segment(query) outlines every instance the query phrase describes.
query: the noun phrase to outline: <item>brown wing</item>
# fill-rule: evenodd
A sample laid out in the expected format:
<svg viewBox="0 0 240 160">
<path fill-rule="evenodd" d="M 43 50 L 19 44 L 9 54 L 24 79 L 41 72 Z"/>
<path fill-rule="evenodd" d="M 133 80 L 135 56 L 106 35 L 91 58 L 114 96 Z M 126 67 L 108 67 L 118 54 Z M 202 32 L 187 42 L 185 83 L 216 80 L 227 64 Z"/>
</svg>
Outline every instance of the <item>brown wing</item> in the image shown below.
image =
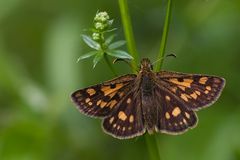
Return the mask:
<svg viewBox="0 0 240 160">
<path fill-rule="evenodd" d="M 156 72 L 157 82 L 158 84 L 163 87 L 176 97 L 178 100 L 185 104 L 185 105 L 188 109 L 197 110 L 206 107 L 210 105 L 216 101 L 220 95 L 224 87 L 225 83 L 225 82 L 224 78 L 219 77 L 215 76 L 196 74 L 187 74 L 174 72 L 162 71 L 157 73 Z"/>
<path fill-rule="evenodd" d="M 155 104 L 157 105 L 158 111 L 157 109 L 158 114 L 158 118 L 156 126 L 156 130 L 164 133 L 173 134 L 179 134 L 183 133 L 189 129 L 189 128 L 193 128 L 196 126 L 197 122 L 197 117 L 195 113 L 195 112 L 188 108 L 184 102 L 176 98 L 176 96 L 170 92 L 169 92 L 160 86 L 156 86 L 154 90 L 154 94 Z"/>
<path fill-rule="evenodd" d="M 122 98 L 127 94 L 129 90 L 129 86 L 135 80 L 136 76 L 136 75 L 132 74 L 128 74 L 130 75 L 121 76 L 112 80 L 96 85 L 75 91 L 71 96 L 72 100 L 77 106 L 80 111 L 81 112 L 89 116 L 96 117 L 104 117 L 108 116 L 111 112 L 117 105 Z"/>
<path fill-rule="evenodd" d="M 103 124 L 103 128 L 106 133 L 112 135 L 112 136 L 120 139 L 124 139 L 131 138 L 141 135 L 145 132 L 144 123 L 142 118 L 141 97 L 139 91 L 137 91 L 137 88 L 133 85 L 130 92 L 122 100 L 116 107 L 117 109 L 112 112 L 110 116 L 104 119 Z"/>
<path fill-rule="evenodd" d="M 156 73 L 156 86 L 154 90 L 155 94 L 156 105 L 160 105 L 159 108 L 157 128 L 158 131 L 171 134 L 179 134 L 187 131 L 187 129 L 195 127 L 197 123 L 197 117 L 194 111 L 202 108 L 208 106 L 217 100 L 225 84 L 225 80 L 222 78 L 214 76 L 191 74 L 189 74 L 170 72 L 163 71 Z"/>
</svg>

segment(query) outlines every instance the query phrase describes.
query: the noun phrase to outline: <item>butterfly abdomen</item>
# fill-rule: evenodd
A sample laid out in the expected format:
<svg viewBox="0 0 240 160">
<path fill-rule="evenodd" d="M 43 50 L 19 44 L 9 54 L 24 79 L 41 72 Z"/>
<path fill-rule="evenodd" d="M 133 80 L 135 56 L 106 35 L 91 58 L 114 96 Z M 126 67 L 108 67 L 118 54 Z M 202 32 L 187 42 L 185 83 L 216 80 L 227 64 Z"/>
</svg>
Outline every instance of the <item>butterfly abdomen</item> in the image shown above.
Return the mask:
<svg viewBox="0 0 240 160">
<path fill-rule="evenodd" d="M 156 124 L 157 124 L 157 107 L 154 102 L 155 102 L 153 94 L 154 94 L 154 83 L 151 77 L 152 76 L 144 75 L 142 77 L 141 89 L 142 101 L 142 110 L 143 114 L 144 124 L 146 128 L 150 134 L 154 132 Z"/>
</svg>

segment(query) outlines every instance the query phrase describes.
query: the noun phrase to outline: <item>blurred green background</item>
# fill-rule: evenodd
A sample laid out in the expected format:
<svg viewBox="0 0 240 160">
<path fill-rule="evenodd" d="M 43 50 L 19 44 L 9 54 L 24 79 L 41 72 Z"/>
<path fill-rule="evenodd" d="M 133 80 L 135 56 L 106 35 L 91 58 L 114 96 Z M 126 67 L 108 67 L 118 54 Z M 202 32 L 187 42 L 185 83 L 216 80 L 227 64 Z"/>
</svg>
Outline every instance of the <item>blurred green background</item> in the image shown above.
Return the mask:
<svg viewBox="0 0 240 160">
<path fill-rule="evenodd" d="M 134 159 L 149 159 L 148 150 L 144 136 L 130 140 L 121 140 L 115 139 L 103 133 L 100 120 L 87 117 L 79 113 L 70 100 L 70 93 L 77 89 L 113 78 L 112 74 L 104 62 L 100 62 L 93 71 L 91 59 L 76 63 L 77 58 L 84 53 L 91 50 L 82 41 L 80 35 L 84 33 L 84 29 L 91 27 L 93 19 L 97 10 L 108 12 L 111 17 L 115 19 L 114 24 L 117 29 L 118 39 L 124 39 L 123 29 L 117 1 L 103 0 L 64 0 L 60 1 L 54 0 L 43 0 L 39 1 L 27 0 L 0 0 L 0 160 L 46 160 L 50 159 L 73 160 L 77 159 L 86 160 L 96 159 L 100 160 L 113 159 L 117 160 Z M 212 74 L 225 77 L 227 82 L 221 98 L 211 107 L 197 113 L 200 120 L 196 128 L 180 136 L 173 136 L 162 134 L 157 134 L 158 149 L 163 160 L 193 160 L 235 160 L 240 159 L 240 96 L 239 92 L 240 78 L 240 1 L 236 0 L 229 1 L 221 0 L 186 0 L 173 2 L 173 9 L 166 53 L 173 53 L 177 55 L 177 59 L 171 58 L 165 59 L 163 69 L 183 72 Z M 147 57 L 154 60 L 158 51 L 164 19 L 166 6 L 166 1 L 152 0 L 148 1 L 140 0 L 128 0 L 138 49 L 143 57 Z M 132 72 L 124 62 L 114 65 L 119 74 L 124 74 Z"/>
</svg>

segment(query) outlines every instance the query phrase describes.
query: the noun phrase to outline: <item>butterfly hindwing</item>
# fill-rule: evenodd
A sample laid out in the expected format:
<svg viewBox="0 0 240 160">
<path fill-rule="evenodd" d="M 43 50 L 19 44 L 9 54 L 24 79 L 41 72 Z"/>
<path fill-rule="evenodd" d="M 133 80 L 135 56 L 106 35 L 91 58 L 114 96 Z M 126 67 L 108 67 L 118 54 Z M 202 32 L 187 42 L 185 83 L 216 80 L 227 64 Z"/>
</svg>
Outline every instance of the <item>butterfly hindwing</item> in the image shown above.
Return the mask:
<svg viewBox="0 0 240 160">
<path fill-rule="evenodd" d="M 200 109 L 208 106 L 215 102 L 221 93 L 223 89 L 225 84 L 225 80 L 222 78 L 216 76 L 212 76 L 196 74 L 187 74 L 174 72 L 162 71 L 157 73 L 156 73 L 158 81 L 159 84 L 180 98 L 186 105 L 189 109 L 198 110 Z"/>
<path fill-rule="evenodd" d="M 174 134 L 179 134 L 185 132 L 189 128 L 193 128 L 197 123 L 197 117 L 195 113 L 195 112 L 187 108 L 185 103 L 180 101 L 170 92 L 168 92 L 159 87 L 155 87 L 155 97 L 156 105 L 158 105 L 159 111 L 158 121 L 156 125 L 158 131 L 165 133 Z"/>
<path fill-rule="evenodd" d="M 116 110 L 114 110 L 109 117 L 105 118 L 103 121 L 103 128 L 105 132 L 111 135 L 120 139 L 123 139 L 135 137 L 141 135 L 145 132 L 145 130 L 142 117 L 141 98 L 138 92 L 134 92 L 132 89 L 129 94 L 116 106 Z"/>
<path fill-rule="evenodd" d="M 78 90 L 73 93 L 72 93 L 71 97 L 73 101 L 81 112 L 89 116 L 98 117 L 104 117 L 108 116 L 121 99 L 122 98 L 126 95 L 128 91 L 128 87 L 135 78 L 135 75 L 128 75 L 122 76 L 112 80 L 106 82 L 102 84 L 95 85 L 90 87 Z"/>
</svg>

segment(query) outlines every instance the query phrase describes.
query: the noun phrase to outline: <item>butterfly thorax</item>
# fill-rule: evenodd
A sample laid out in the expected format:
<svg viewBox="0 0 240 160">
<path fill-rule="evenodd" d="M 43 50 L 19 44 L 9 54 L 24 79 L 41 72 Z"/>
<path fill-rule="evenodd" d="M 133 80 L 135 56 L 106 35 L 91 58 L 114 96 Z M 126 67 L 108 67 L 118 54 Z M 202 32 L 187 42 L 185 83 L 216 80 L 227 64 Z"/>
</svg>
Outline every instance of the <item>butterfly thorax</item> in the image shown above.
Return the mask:
<svg viewBox="0 0 240 160">
<path fill-rule="evenodd" d="M 141 61 L 140 73 L 145 72 L 152 72 L 152 65 L 149 59 L 147 58 L 143 58 Z"/>
</svg>

